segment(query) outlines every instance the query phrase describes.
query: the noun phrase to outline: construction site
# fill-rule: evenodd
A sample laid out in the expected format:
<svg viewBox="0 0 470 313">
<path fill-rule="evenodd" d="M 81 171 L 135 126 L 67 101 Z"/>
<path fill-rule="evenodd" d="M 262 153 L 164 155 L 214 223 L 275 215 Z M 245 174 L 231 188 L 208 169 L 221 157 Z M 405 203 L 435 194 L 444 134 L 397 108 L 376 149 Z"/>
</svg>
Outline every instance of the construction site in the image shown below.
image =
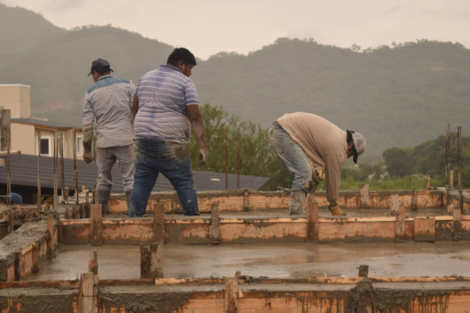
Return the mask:
<svg viewBox="0 0 470 313">
<path fill-rule="evenodd" d="M 450 166 L 450 128 L 447 128 L 446 171 L 449 184 L 433 188 L 428 175 L 426 189 L 403 191 L 370 191 L 368 185 L 362 185 L 360 190 L 340 192 L 339 203 L 346 215 L 331 217 L 325 193 L 321 191 L 309 195 L 304 204 L 304 213 L 299 216 L 288 215 L 289 190 L 266 192 L 242 188 L 228 189 L 228 171 L 225 175 L 227 190 L 198 191 L 200 216 L 184 216 L 175 191 L 153 192 L 143 218 L 128 218 L 125 194 L 112 194 L 107 215 L 102 217 L 100 204 L 95 204 L 94 186 L 79 186 L 76 151 L 73 160 L 73 189 L 64 186 L 65 173 L 60 130 L 54 134 L 54 157 L 37 157 L 36 173 L 27 173 L 37 180 L 36 201 L 20 205 L 7 204 L 0 207 L 0 308 L 2 313 L 30 312 L 119 313 L 141 312 L 168 313 L 262 312 L 343 313 L 356 312 L 393 313 L 470 312 L 470 248 L 470 195 L 461 186 L 461 129 L 458 127 L 458 186 L 453 186 L 453 172 Z M 6 198 L 16 181 L 11 169 L 8 110 L 2 110 L 2 146 L 7 153 L 0 155 L 0 176 L 6 180 Z M 52 204 L 43 203 L 41 193 L 41 179 L 48 175 L 54 179 Z M 45 173 L 40 170 L 47 162 L 53 164 L 53 172 Z"/>
</svg>

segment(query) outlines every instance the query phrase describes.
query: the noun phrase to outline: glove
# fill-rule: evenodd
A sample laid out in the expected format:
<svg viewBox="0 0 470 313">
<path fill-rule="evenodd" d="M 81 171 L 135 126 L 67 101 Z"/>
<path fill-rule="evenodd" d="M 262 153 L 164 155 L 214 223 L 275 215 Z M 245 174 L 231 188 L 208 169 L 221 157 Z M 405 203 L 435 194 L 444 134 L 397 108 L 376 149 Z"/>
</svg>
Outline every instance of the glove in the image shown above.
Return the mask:
<svg viewBox="0 0 470 313">
<path fill-rule="evenodd" d="M 332 206 L 328 206 L 328 208 L 330 211 L 333 217 L 334 216 L 339 216 L 343 215 L 343 213 L 341 209 L 337 204 L 336 206 L 330 207 Z"/>
<path fill-rule="evenodd" d="M 323 169 L 315 169 L 312 176 L 313 180 L 319 184 L 319 183 L 323 182 L 325 178 L 325 174 Z"/>
</svg>

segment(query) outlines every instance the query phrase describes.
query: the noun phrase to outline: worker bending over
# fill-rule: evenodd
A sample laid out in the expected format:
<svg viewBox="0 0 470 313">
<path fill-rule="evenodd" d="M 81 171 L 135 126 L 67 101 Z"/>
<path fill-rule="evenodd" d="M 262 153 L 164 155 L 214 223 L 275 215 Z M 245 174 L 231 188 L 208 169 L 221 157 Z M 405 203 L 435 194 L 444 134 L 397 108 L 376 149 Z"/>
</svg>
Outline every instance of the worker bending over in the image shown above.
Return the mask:
<svg viewBox="0 0 470 313">
<path fill-rule="evenodd" d="M 350 130 L 344 131 L 322 117 L 312 114 L 300 112 L 284 115 L 274 122 L 269 131 L 269 142 L 274 151 L 294 178 L 291 189 L 289 208 L 289 215 L 297 215 L 303 213 L 303 204 L 307 193 L 315 192 L 317 185 L 323 181 L 326 173 L 326 193 L 330 211 L 334 216 L 343 215 L 338 203 L 340 183 L 340 173 L 341 167 L 345 160 L 352 156 L 355 163 L 357 163 L 358 156 L 365 152 L 366 146 L 366 139 L 360 134 Z"/>
</svg>

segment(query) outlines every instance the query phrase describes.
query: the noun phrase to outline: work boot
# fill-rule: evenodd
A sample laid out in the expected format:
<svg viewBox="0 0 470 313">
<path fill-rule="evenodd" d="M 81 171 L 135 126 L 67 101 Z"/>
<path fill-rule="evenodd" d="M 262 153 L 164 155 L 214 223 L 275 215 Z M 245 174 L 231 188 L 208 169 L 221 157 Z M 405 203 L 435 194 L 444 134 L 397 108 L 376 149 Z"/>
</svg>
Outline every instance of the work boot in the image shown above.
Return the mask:
<svg viewBox="0 0 470 313">
<path fill-rule="evenodd" d="M 302 190 L 294 190 L 296 191 L 291 191 L 290 196 L 289 211 L 289 215 L 299 215 L 303 213 L 304 199 L 305 201 L 306 193 Z"/>
<path fill-rule="evenodd" d="M 332 207 L 329 206 L 329 209 L 333 217 L 334 216 L 339 216 L 343 215 L 343 212 L 337 204 L 336 206 Z"/>
<path fill-rule="evenodd" d="M 129 217 L 132 216 L 131 208 L 130 204 L 132 192 L 132 190 L 128 190 L 126 191 L 125 191 L 127 207 L 128 207 L 128 215 Z"/>
<path fill-rule="evenodd" d="M 108 212 L 108 208 L 110 195 L 110 190 L 98 190 L 98 203 L 102 205 L 102 216 L 104 217 L 107 212 Z"/>
</svg>

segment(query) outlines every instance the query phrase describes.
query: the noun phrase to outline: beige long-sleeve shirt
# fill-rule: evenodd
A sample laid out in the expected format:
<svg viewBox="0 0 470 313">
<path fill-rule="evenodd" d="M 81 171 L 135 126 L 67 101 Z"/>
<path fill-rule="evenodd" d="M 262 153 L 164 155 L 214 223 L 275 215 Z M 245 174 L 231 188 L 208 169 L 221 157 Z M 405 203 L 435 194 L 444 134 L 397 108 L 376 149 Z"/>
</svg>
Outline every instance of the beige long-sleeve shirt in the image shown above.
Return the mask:
<svg viewBox="0 0 470 313">
<path fill-rule="evenodd" d="M 305 153 L 313 170 L 320 168 L 325 170 L 326 174 L 326 192 L 328 201 L 333 204 L 337 202 L 339 196 L 340 178 L 340 174 L 341 166 L 347 158 L 347 133 L 322 117 L 313 114 L 298 112 L 299 113 L 286 114 L 279 118 L 277 121 L 281 126 L 302 149 Z"/>
</svg>

